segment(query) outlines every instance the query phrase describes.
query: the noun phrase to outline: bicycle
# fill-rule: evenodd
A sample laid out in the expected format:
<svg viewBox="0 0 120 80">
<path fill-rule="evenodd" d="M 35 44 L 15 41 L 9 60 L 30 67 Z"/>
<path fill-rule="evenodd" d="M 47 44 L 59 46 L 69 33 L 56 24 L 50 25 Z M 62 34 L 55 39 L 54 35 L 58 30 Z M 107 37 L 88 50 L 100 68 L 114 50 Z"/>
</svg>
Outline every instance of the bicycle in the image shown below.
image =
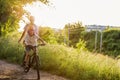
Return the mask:
<svg viewBox="0 0 120 80">
<path fill-rule="evenodd" d="M 40 63 L 39 56 L 38 57 L 36 50 L 34 53 L 33 52 L 31 56 L 29 53 L 28 58 L 28 60 L 25 64 L 23 61 L 23 65 L 24 71 L 25 73 L 29 72 L 30 68 L 33 66 L 34 66 L 35 63 L 35 70 L 36 68 L 37 74 L 37 80 L 40 80 L 40 70 L 39 72 L 40 68 L 39 70 L 40 67 Z M 40 44 L 37 46 L 35 46 L 36 48 L 40 46 L 44 46 L 46 44 Z M 24 62 L 26 55 L 26 53 L 24 53 L 23 60 Z M 29 46 L 32 50 L 33 46 L 30 46 L 29 44 Z M 26 65 L 27 65 L 27 66 L 26 67 Z"/>
</svg>

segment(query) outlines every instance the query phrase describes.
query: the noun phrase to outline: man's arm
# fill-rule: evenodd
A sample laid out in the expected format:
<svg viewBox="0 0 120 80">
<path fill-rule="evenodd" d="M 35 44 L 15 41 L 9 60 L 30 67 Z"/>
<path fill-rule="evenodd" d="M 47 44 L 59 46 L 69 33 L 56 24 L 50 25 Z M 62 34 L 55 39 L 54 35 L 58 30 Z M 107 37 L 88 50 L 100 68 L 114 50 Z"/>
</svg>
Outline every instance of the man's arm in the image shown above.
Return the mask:
<svg viewBox="0 0 120 80">
<path fill-rule="evenodd" d="M 35 34 L 36 37 L 38 41 L 41 41 L 44 45 L 45 43 L 45 41 L 37 34 Z"/>
<path fill-rule="evenodd" d="M 25 29 L 21 36 L 19 40 L 17 41 L 20 42 L 21 41 L 25 34 Z"/>
<path fill-rule="evenodd" d="M 19 40 L 17 41 L 20 42 L 21 41 L 25 34 L 27 30 L 27 28 L 25 28 Z M 25 27 L 26 27 L 26 26 L 25 25 Z"/>
</svg>

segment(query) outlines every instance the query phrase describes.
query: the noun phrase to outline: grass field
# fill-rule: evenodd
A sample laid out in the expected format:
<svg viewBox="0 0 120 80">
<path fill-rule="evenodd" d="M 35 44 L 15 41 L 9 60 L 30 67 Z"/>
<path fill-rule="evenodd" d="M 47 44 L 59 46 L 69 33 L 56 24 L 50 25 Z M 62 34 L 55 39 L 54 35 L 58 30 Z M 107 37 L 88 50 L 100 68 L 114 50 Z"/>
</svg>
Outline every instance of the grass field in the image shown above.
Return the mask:
<svg viewBox="0 0 120 80">
<path fill-rule="evenodd" d="M 61 45 L 45 45 L 47 46 L 42 46 L 38 48 L 38 52 L 40 57 L 41 65 L 41 69 L 49 72 L 55 74 L 63 76 L 68 78 L 71 80 L 120 80 L 120 61 L 109 57 L 106 55 L 104 55 L 96 53 L 92 53 L 85 51 L 79 51 L 73 48 L 68 47 Z M 24 50 L 24 46 L 23 48 L 22 44 L 18 44 L 18 33 L 16 36 L 16 33 L 14 33 L 10 35 L 12 36 L 7 36 L 3 38 L 2 36 L 0 39 L 0 59 L 2 59 L 6 60 L 10 62 L 21 64 L 22 59 Z"/>
</svg>

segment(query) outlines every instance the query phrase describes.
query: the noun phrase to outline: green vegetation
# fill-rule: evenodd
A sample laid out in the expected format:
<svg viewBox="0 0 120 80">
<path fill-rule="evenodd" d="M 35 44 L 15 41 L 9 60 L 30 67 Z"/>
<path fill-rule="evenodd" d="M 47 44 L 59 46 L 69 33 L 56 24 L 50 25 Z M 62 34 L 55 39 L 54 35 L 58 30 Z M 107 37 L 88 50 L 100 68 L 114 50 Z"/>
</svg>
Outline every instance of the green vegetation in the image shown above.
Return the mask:
<svg viewBox="0 0 120 80">
<path fill-rule="evenodd" d="M 33 1 L 37 1 L 35 0 L 0 0 L 0 36 L 3 36 L 9 33 L 10 32 L 14 31 L 18 28 L 18 24 L 19 20 L 21 20 L 23 15 L 25 14 L 28 15 L 28 13 L 27 12 L 23 10 L 23 6 L 28 3 L 32 3 Z M 43 2 L 45 4 L 46 4 L 50 1 L 46 0 L 37 0 Z"/>
<path fill-rule="evenodd" d="M 22 57 L 23 53 L 23 46 L 19 44 L 18 43 L 18 36 L 21 36 L 17 34 L 19 33 L 14 32 L 16 33 L 11 33 L 11 34 L 4 37 L 0 37 L 0 50 L 1 48 L 0 53 L 0 59 L 3 59 L 8 61 L 13 62 L 21 63 L 21 59 L 23 56 Z"/>
<path fill-rule="evenodd" d="M 82 35 L 81 35 L 84 30 L 85 32 L 85 28 L 82 24 L 82 22 L 75 22 L 77 23 L 73 23 L 69 24 L 71 23 L 66 24 L 63 30 L 64 36 L 65 34 L 65 38 L 66 40 L 68 45 L 71 46 L 76 47 L 76 45 L 79 41 L 80 38 L 82 38 Z"/>
<path fill-rule="evenodd" d="M 40 27 L 39 30 L 39 34 L 41 35 L 38 35 L 42 37 L 41 38 L 45 40 L 47 42 L 51 44 L 57 44 L 58 43 L 57 38 L 56 36 L 58 36 L 55 34 L 59 32 L 54 32 L 56 31 L 49 27 Z"/>
<path fill-rule="evenodd" d="M 47 46 L 39 47 L 39 54 L 41 62 L 41 66 L 42 70 L 45 70 L 51 73 L 61 75 L 68 78 L 72 80 L 119 80 L 120 78 L 120 62 L 119 60 L 115 60 L 111 58 L 107 57 L 109 56 L 104 56 L 100 54 L 92 54 L 86 51 L 79 51 L 73 48 L 68 47 L 61 45 L 45 45 Z M 17 43 L 18 35 L 20 34 L 16 33 L 13 33 L 3 38 L 2 36 L 0 39 L 0 59 L 4 59 L 8 61 L 21 64 L 22 59 L 24 50 L 23 46 Z M 81 43 L 77 46 L 80 48 Z"/>
<path fill-rule="evenodd" d="M 66 24 L 63 30 L 54 30 L 49 27 L 40 27 L 40 35 L 46 42 L 50 43 L 50 44 L 43 47 L 39 47 L 39 49 L 38 49 L 41 62 L 41 69 L 56 74 L 64 76 L 72 80 L 119 80 L 120 78 L 120 61 L 109 57 L 107 55 L 116 57 L 120 55 L 120 30 L 116 29 L 113 30 L 108 27 L 108 29 L 104 31 L 103 32 L 103 38 L 102 53 L 104 53 L 104 55 L 96 53 L 93 54 L 87 51 L 92 51 L 94 50 L 95 40 L 95 31 L 87 32 L 85 32 L 85 29 L 81 22 L 76 22 L 78 23 Z M 24 52 L 24 48 L 22 44 L 18 44 L 18 40 L 21 34 L 17 32 L 14 31 L 18 29 L 18 23 L 21 18 L 25 13 L 27 16 L 27 12 L 24 11 L 22 7 L 24 5 L 27 3 L 31 3 L 35 0 L 0 0 L 0 50 L 0 59 L 3 59 L 14 63 L 21 64 Z M 100 38 L 100 32 L 98 31 L 97 43 L 97 47 L 96 51 L 99 52 Z M 44 3 L 48 3 L 48 0 L 38 0 Z M 64 45 L 68 45 L 72 47 L 67 47 Z"/>
<path fill-rule="evenodd" d="M 109 55 L 115 56 L 115 57 L 119 55 L 120 55 L 120 30 L 108 30 L 104 32 L 103 41 L 103 52 Z"/>
<path fill-rule="evenodd" d="M 106 54 L 113 57 L 118 57 L 116 56 L 120 55 L 120 45 L 119 47 L 120 43 L 120 30 L 118 29 L 108 29 L 104 31 L 103 32 L 102 47 L 102 54 L 103 52 L 106 56 Z M 95 36 L 96 32 L 94 31 L 90 31 L 92 32 L 85 32 L 83 35 L 82 33 L 83 37 L 82 39 L 86 42 L 86 47 L 89 51 L 93 51 L 95 47 Z M 97 47 L 96 51 L 99 52 L 100 50 L 100 34 L 102 34 L 98 31 L 97 43 Z"/>
</svg>

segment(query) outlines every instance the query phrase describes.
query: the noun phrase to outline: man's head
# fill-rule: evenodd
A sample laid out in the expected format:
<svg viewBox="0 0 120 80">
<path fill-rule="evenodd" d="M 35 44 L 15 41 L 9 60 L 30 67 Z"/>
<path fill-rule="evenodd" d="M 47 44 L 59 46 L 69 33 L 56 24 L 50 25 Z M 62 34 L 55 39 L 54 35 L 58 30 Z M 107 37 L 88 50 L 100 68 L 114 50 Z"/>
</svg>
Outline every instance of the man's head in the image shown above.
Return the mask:
<svg viewBox="0 0 120 80">
<path fill-rule="evenodd" d="M 34 19 L 35 21 L 34 16 L 30 16 L 30 22 L 33 23 L 34 23 Z"/>
</svg>

